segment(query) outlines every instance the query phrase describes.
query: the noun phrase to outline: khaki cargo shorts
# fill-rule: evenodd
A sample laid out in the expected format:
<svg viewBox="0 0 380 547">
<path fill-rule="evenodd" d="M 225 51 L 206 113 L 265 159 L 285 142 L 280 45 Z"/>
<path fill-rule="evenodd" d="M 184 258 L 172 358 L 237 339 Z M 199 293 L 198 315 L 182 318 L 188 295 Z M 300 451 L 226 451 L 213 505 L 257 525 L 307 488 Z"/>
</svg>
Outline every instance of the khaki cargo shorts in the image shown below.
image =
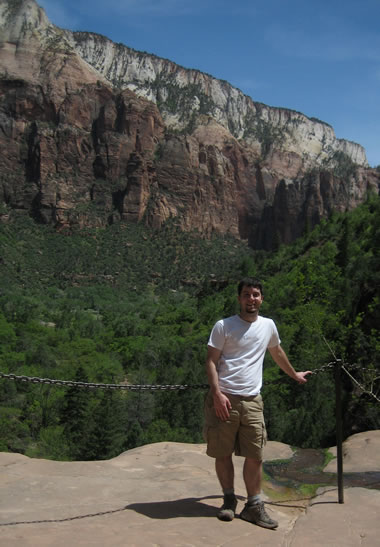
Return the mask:
<svg viewBox="0 0 380 547">
<path fill-rule="evenodd" d="M 205 411 L 204 438 L 207 443 L 207 455 L 214 458 L 220 458 L 228 456 L 234 453 L 239 456 L 251 458 L 262 461 L 262 450 L 266 443 L 267 437 L 263 412 L 263 401 L 261 395 L 246 397 L 225 394 L 230 400 L 232 407 L 230 411 L 230 418 L 226 421 L 222 421 L 216 416 L 213 404 L 213 397 L 209 391 L 205 401 Z"/>
</svg>

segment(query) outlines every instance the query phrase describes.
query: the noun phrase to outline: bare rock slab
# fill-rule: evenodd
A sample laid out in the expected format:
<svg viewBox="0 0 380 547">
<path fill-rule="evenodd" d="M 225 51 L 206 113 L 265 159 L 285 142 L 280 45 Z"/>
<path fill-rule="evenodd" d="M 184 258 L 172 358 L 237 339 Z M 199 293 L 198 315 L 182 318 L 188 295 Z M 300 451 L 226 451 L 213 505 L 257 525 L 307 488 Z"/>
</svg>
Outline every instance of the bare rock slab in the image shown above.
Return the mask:
<svg viewBox="0 0 380 547">
<path fill-rule="evenodd" d="M 19 454 L 0 453 L 0 545 L 8 547 L 45 546 L 63 547 L 68 545 L 101 547 L 138 546 L 150 547 L 157 546 L 271 546 L 326 545 L 343 546 L 358 545 L 373 546 L 380 535 L 380 491 L 359 488 L 345 489 L 345 505 L 338 505 L 336 488 L 329 489 L 316 498 L 308 508 L 302 501 L 293 501 L 280 505 L 274 504 L 266 497 L 268 512 L 280 522 L 277 531 L 263 529 L 237 518 L 229 523 L 218 521 L 215 515 L 222 500 L 214 469 L 214 461 L 205 455 L 205 445 L 197 445 L 163 442 L 130 450 L 111 460 L 86 462 L 61 462 L 31 459 Z M 243 459 L 235 457 L 236 475 L 236 490 L 239 498 L 238 513 L 245 504 L 245 491 L 241 476 Z M 269 443 L 265 459 L 281 459 L 291 454 L 291 449 L 281 443 Z"/>
<path fill-rule="evenodd" d="M 344 504 L 338 504 L 336 498 L 336 491 L 329 491 L 313 502 L 307 509 L 305 514 L 300 516 L 288 538 L 286 545 L 293 547 L 326 546 L 336 546 L 355 547 L 359 546 L 374 547 L 380 545 L 380 491 L 361 488 L 349 488 L 344 490 Z"/>
<path fill-rule="evenodd" d="M 374 430 L 351 435 L 343 444 L 343 463 L 345 472 L 380 472 L 380 430 Z M 336 460 L 331 460 L 324 470 L 327 472 L 334 472 L 336 468 Z M 335 457 L 337 452 L 336 447 L 334 447 L 329 450 Z"/>
</svg>

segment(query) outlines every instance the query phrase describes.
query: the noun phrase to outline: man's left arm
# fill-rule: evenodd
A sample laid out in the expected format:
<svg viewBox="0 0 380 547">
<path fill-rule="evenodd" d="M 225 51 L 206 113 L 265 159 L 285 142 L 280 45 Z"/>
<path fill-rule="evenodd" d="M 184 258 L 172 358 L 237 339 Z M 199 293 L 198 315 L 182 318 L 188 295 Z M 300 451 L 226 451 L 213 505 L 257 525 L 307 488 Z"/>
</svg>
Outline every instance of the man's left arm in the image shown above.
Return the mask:
<svg viewBox="0 0 380 547">
<path fill-rule="evenodd" d="M 306 377 L 308 374 L 312 374 L 312 371 L 296 372 L 289 360 L 285 352 L 280 345 L 273 347 L 269 347 L 268 349 L 273 359 L 280 368 L 293 379 L 302 385 L 308 381 Z"/>
</svg>

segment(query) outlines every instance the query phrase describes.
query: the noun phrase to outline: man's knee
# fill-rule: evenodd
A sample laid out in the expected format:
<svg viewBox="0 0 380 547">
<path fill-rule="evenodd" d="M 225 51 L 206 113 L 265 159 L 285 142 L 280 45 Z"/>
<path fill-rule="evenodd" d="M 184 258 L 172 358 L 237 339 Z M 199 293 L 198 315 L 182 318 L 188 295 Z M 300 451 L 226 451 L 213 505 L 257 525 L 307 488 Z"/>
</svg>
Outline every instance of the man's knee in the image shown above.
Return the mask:
<svg viewBox="0 0 380 547">
<path fill-rule="evenodd" d="M 261 466 L 263 462 L 262 459 L 258 458 L 246 457 L 245 460 L 245 465 L 252 467 L 259 467 Z"/>
<path fill-rule="evenodd" d="M 229 454 L 229 455 L 221 457 L 216 457 L 215 460 L 217 462 L 223 463 L 227 463 L 232 462 L 232 454 Z"/>
</svg>

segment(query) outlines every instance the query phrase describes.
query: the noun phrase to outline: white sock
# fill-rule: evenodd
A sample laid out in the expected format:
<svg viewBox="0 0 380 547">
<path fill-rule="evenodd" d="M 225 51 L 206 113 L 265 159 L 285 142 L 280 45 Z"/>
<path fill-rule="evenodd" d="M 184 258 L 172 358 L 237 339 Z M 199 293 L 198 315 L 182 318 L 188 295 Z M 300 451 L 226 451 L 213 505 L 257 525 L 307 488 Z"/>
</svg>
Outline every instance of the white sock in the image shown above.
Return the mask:
<svg viewBox="0 0 380 547">
<path fill-rule="evenodd" d="M 261 498 L 259 493 L 258 495 L 256 495 L 248 496 L 248 500 L 247 500 L 249 505 L 257 504 L 261 502 Z"/>
</svg>

